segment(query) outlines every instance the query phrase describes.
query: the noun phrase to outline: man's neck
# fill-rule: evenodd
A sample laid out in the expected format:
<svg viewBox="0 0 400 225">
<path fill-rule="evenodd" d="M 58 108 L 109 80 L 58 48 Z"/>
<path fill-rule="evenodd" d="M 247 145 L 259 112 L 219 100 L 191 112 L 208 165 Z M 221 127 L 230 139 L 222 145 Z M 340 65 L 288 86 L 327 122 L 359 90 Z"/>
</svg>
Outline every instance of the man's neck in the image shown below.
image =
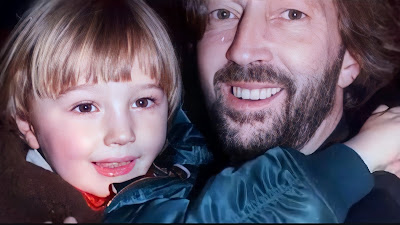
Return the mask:
<svg viewBox="0 0 400 225">
<path fill-rule="evenodd" d="M 316 151 L 332 133 L 335 129 L 339 123 L 340 119 L 342 118 L 343 112 L 343 108 L 341 107 L 334 107 L 334 108 L 330 114 L 321 124 L 317 130 L 314 135 L 300 151 L 304 154 L 308 155 Z"/>
</svg>

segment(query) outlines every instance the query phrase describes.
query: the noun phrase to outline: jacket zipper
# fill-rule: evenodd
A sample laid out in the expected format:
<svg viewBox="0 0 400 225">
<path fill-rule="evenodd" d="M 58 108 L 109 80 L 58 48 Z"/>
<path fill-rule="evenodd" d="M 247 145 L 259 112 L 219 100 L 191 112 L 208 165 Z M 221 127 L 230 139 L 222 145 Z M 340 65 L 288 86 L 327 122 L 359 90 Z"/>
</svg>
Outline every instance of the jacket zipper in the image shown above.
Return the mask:
<svg viewBox="0 0 400 225">
<path fill-rule="evenodd" d="M 144 177 L 137 180 L 129 184 L 123 188 L 117 193 L 115 195 L 107 204 L 106 207 L 108 207 L 118 195 L 122 194 L 127 189 L 135 185 L 136 185 L 137 182 L 142 181 L 149 179 L 152 179 L 159 178 L 161 177 L 156 175 L 152 177 Z M 157 170 L 160 170 L 159 167 L 154 165 Z M 167 177 L 168 177 L 168 175 L 164 176 Z M 153 174 L 155 174 L 154 171 Z"/>
</svg>

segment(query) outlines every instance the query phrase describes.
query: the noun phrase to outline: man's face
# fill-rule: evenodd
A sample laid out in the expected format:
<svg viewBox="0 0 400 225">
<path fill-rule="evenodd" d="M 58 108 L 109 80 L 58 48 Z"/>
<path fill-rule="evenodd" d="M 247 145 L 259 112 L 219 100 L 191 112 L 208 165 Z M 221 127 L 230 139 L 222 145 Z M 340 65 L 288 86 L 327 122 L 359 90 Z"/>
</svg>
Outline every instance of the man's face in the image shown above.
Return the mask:
<svg viewBox="0 0 400 225">
<path fill-rule="evenodd" d="M 207 27 L 203 37 L 198 44 L 198 58 L 200 79 L 208 107 L 215 122 L 220 137 L 230 155 L 238 155 L 242 159 L 249 158 L 259 154 L 270 148 L 278 145 L 300 149 L 311 139 L 324 120 L 331 115 L 337 96 L 336 88 L 345 49 L 341 45 L 337 22 L 336 10 L 332 1 L 302 0 L 208 0 L 207 5 L 209 15 Z"/>
</svg>

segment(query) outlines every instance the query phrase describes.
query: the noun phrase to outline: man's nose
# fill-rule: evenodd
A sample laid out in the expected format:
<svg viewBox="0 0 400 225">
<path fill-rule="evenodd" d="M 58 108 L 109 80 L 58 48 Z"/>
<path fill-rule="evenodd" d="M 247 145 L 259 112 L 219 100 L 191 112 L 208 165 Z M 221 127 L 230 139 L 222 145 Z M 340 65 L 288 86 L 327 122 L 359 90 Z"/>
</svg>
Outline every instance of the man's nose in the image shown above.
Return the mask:
<svg viewBox="0 0 400 225">
<path fill-rule="evenodd" d="M 260 13 L 246 12 L 238 24 L 234 39 L 226 54 L 227 59 L 234 62 L 239 65 L 244 66 L 250 64 L 260 63 L 272 60 L 272 53 L 271 53 L 268 41 L 268 25 L 264 15 Z"/>
<path fill-rule="evenodd" d="M 135 142 L 136 139 L 134 129 L 133 118 L 129 114 L 129 112 L 125 113 L 115 113 L 109 116 L 105 121 L 105 126 L 107 130 L 104 139 L 104 144 L 107 146 L 120 146 Z"/>
</svg>

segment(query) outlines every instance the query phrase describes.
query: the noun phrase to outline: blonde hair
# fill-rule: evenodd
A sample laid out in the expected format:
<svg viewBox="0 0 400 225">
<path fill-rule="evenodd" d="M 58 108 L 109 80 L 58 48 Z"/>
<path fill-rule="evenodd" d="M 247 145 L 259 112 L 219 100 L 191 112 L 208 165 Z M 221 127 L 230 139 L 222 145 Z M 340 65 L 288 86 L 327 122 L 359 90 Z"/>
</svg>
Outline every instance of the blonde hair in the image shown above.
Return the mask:
<svg viewBox="0 0 400 225">
<path fill-rule="evenodd" d="M 168 98 L 169 116 L 170 120 L 180 102 L 181 92 L 181 83 L 179 67 L 171 41 L 161 20 L 152 9 L 140 0 L 43 0 L 38 2 L 26 12 L 14 30 L 1 53 L 0 76 L 0 88 L 5 102 L 6 116 L 17 117 L 29 121 L 29 103 L 32 97 L 39 98 L 48 97 L 55 98 L 71 87 L 76 86 L 79 79 L 83 79 L 91 83 L 114 81 L 130 81 L 133 75 L 132 70 L 135 59 L 142 71 L 158 81 Z"/>
</svg>

